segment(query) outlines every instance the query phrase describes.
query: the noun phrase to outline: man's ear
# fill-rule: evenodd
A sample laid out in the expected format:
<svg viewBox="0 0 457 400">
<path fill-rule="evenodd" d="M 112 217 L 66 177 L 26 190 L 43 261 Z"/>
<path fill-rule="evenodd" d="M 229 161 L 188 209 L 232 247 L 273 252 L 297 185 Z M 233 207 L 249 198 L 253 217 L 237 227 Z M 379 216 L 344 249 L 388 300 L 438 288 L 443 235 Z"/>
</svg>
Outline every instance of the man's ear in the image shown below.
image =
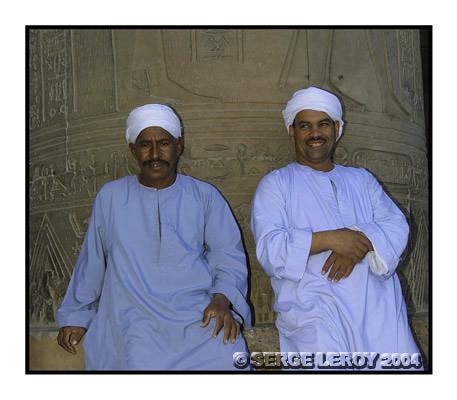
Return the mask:
<svg viewBox="0 0 457 400">
<path fill-rule="evenodd" d="M 137 159 L 136 155 L 135 148 L 134 144 L 130 143 L 129 144 L 129 148 L 134 158 Z"/>
<path fill-rule="evenodd" d="M 334 121 L 334 124 L 336 132 L 336 136 L 338 139 L 338 135 L 340 127 L 340 122 L 338 121 Z"/>
<path fill-rule="evenodd" d="M 179 158 L 182 154 L 184 150 L 184 140 L 182 136 L 176 139 L 176 143 L 178 151 L 178 156 Z"/>
<path fill-rule="evenodd" d="M 294 142 L 294 127 L 295 126 L 291 125 L 288 127 L 288 131 L 289 141 Z"/>
</svg>

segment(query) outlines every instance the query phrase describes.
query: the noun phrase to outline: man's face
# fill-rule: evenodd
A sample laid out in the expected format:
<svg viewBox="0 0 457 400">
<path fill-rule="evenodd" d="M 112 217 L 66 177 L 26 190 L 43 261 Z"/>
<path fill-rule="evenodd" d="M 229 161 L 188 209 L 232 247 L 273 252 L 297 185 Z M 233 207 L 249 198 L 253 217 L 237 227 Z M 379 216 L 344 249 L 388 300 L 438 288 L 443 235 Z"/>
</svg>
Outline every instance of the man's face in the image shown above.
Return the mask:
<svg viewBox="0 0 457 400">
<path fill-rule="evenodd" d="M 161 127 L 149 127 L 142 130 L 135 143 L 129 145 L 131 151 L 133 155 L 138 162 L 141 169 L 140 176 L 140 180 L 144 185 L 157 188 L 163 188 L 171 185 L 174 181 L 177 169 L 178 160 L 183 150 L 183 144 L 181 138 L 176 139 Z"/>
<path fill-rule="evenodd" d="M 312 168 L 324 171 L 328 171 L 333 168 L 332 161 L 332 156 L 336 147 L 336 139 L 339 128 L 339 121 L 334 121 L 324 112 L 312 110 L 303 110 L 296 115 L 294 125 L 289 127 L 289 136 L 295 145 L 296 157 L 298 163 L 312 167 Z"/>
</svg>

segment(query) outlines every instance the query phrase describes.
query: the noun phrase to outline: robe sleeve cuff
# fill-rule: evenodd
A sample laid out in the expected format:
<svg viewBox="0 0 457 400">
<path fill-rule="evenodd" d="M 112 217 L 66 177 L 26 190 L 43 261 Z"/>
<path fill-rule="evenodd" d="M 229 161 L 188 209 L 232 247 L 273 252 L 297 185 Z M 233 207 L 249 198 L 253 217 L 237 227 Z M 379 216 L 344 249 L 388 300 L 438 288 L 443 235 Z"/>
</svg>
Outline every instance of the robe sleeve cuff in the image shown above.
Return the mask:
<svg viewBox="0 0 457 400">
<path fill-rule="evenodd" d="M 287 253 L 284 269 L 281 275 L 284 278 L 297 282 L 301 280 L 304 274 L 309 256 L 312 240 L 312 231 L 308 229 L 301 229 L 293 228 L 291 231 L 291 239 L 288 244 Z"/>
<path fill-rule="evenodd" d="M 82 327 L 88 329 L 97 311 L 93 310 L 76 311 L 68 313 L 65 313 L 59 310 L 57 313 L 57 323 L 60 329 L 62 327 L 69 326 Z"/>
<path fill-rule="evenodd" d="M 387 275 L 389 271 L 387 266 L 385 262 L 376 249 L 373 245 L 374 251 L 370 251 L 367 255 L 367 257 L 371 271 L 375 274 L 380 276 Z"/>
<path fill-rule="evenodd" d="M 351 229 L 361 232 L 369 239 L 372 244 L 374 250 L 367 253 L 366 257 L 368 261 L 369 266 L 372 272 L 376 275 L 380 277 L 387 278 L 390 276 L 388 267 L 386 262 L 377 248 L 376 243 L 376 238 L 378 234 L 375 228 L 370 225 L 372 224 L 363 224 L 360 226 L 352 226 Z"/>
<path fill-rule="evenodd" d="M 243 296 L 236 288 L 227 288 L 226 285 L 220 285 L 216 284 L 209 292 L 210 294 L 214 294 L 218 293 L 222 294 L 229 300 L 232 305 L 233 310 L 232 315 L 235 313 L 240 317 L 238 318 L 234 317 L 246 328 L 251 328 L 251 315 L 250 308 Z"/>
</svg>

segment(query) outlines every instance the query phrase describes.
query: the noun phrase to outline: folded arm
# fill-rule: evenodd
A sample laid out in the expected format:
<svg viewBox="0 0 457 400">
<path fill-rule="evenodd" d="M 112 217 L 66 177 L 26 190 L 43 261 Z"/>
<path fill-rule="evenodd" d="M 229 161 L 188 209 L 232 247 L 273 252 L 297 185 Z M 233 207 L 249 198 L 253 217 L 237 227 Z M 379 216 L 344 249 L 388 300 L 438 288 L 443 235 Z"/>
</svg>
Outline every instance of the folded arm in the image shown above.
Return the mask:
<svg viewBox="0 0 457 400">
<path fill-rule="evenodd" d="M 409 232 L 409 227 L 406 219 L 404 215 L 396 205 L 384 191 L 379 183 L 373 175 L 366 171 L 367 183 L 372 203 L 373 213 L 373 221 L 366 223 L 360 223 L 353 227 L 361 232 L 369 239 L 372 244 L 374 251 L 368 254 L 370 267 L 373 273 L 384 279 L 389 278 L 395 271 L 399 263 L 401 256 L 405 249 L 407 244 Z"/>
<path fill-rule="evenodd" d="M 303 276 L 311 251 L 313 234 L 310 228 L 299 229 L 290 226 L 286 212 L 286 205 L 281 192 L 277 176 L 269 175 L 261 181 L 256 191 L 253 202 L 251 214 L 251 228 L 256 244 L 256 254 L 260 263 L 268 275 L 277 279 L 287 279 L 298 282 Z"/>
</svg>

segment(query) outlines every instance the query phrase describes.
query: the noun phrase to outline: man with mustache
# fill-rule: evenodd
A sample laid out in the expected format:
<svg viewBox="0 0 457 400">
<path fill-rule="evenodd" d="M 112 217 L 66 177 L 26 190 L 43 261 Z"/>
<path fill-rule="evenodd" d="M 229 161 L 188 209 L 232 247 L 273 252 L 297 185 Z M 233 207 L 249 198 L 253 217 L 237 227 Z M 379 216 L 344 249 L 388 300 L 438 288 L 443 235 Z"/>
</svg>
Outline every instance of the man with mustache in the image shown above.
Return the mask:
<svg viewBox="0 0 457 400">
<path fill-rule="evenodd" d="M 93 370 L 219 370 L 234 369 L 233 353 L 247 349 L 240 331 L 241 324 L 250 325 L 250 309 L 245 299 L 247 290 L 247 267 L 240 232 L 229 207 L 221 195 L 213 186 L 188 176 L 177 173 L 178 160 L 183 151 L 182 129 L 180 120 L 172 108 L 159 104 L 149 104 L 133 109 L 127 120 L 126 138 L 132 153 L 140 167 L 140 175 L 124 177 L 106 184 L 96 197 L 88 230 L 65 297 L 57 315 L 60 328 L 57 342 L 70 353 L 75 353 L 75 346 L 84 335 L 86 368 Z"/>
<path fill-rule="evenodd" d="M 253 201 L 251 226 L 256 242 L 256 252 L 260 263 L 270 277 L 275 294 L 276 325 L 279 329 L 281 352 L 331 352 L 344 353 L 365 352 L 388 353 L 408 353 L 417 357 L 419 352 L 408 325 L 407 312 L 399 280 L 395 271 L 407 243 L 409 230 L 406 219 L 400 210 L 386 194 L 374 176 L 365 169 L 348 167 L 334 164 L 332 158 L 344 125 L 342 107 L 338 98 L 330 92 L 314 87 L 296 91 L 282 113 L 290 139 L 295 147 L 296 162 L 269 173 L 260 182 Z"/>
</svg>

